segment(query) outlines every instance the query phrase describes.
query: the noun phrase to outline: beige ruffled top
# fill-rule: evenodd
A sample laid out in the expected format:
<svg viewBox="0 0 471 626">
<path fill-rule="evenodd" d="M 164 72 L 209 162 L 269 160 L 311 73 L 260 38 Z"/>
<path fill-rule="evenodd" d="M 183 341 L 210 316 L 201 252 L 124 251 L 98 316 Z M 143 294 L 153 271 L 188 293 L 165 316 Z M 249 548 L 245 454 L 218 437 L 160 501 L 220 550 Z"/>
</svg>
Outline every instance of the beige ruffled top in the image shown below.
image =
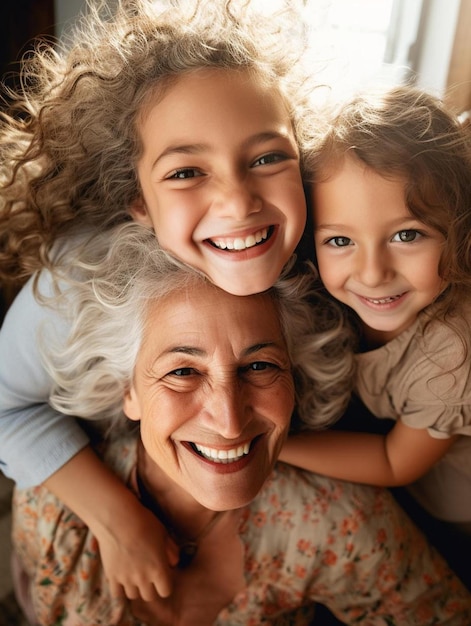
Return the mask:
<svg viewBox="0 0 471 626">
<path fill-rule="evenodd" d="M 402 420 L 408 426 L 421 429 L 427 428 L 432 436 L 441 438 L 456 434 L 471 435 L 471 354 L 464 361 L 463 347 L 458 336 L 442 322 L 433 321 L 423 332 L 426 315 L 421 314 L 416 322 L 399 336 L 380 348 L 357 355 L 358 372 L 356 386 L 359 396 L 374 415 Z M 462 321 L 455 321 L 466 337 L 470 335 L 469 325 Z M 471 323 L 471 307 L 468 318 Z"/>
<path fill-rule="evenodd" d="M 463 344 L 455 332 L 443 323 L 434 320 L 425 328 L 426 314 L 422 313 L 414 324 L 399 336 L 380 348 L 357 355 L 357 372 L 356 391 L 366 406 L 376 417 L 400 420 L 409 427 L 427 430 L 432 437 L 445 438 L 455 435 L 462 435 L 432 471 L 414 487 L 416 497 L 427 510 L 438 517 L 450 521 L 467 522 L 471 520 L 471 354 L 465 355 Z M 454 318 L 454 322 L 465 336 L 471 336 L 468 321 Z M 467 305 L 466 318 L 471 321 L 471 306 Z"/>
</svg>

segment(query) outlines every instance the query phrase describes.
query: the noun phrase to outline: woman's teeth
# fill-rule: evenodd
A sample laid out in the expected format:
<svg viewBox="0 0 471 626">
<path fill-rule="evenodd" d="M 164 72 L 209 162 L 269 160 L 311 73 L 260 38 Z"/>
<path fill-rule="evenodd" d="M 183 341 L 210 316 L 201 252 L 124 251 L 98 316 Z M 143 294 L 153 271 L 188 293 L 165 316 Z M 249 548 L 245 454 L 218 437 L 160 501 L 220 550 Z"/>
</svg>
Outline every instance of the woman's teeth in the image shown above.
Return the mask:
<svg viewBox="0 0 471 626">
<path fill-rule="evenodd" d="M 224 238 L 226 239 L 221 239 L 211 240 L 213 245 L 220 249 L 226 250 L 234 250 L 238 251 L 250 248 L 258 244 L 267 239 L 268 235 L 268 229 L 265 228 L 244 238 L 240 237 L 232 239 Z"/>
<path fill-rule="evenodd" d="M 211 448 L 197 444 L 193 444 L 196 450 L 204 457 L 216 463 L 233 463 L 249 453 L 250 442 L 229 450 L 220 450 Z"/>
</svg>

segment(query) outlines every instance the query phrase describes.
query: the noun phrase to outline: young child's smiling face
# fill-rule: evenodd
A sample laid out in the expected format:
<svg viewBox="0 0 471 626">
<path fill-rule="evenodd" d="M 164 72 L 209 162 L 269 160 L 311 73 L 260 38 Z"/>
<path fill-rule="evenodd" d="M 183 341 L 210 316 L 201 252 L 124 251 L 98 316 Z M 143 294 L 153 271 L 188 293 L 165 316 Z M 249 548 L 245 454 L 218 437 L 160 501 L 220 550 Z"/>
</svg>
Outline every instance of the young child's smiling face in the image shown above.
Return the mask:
<svg viewBox="0 0 471 626">
<path fill-rule="evenodd" d="M 387 179 L 349 156 L 326 181 L 316 184 L 313 190 L 313 202 L 316 252 L 321 279 L 332 296 L 351 307 L 362 320 L 366 334 L 376 342 L 385 343 L 398 335 L 415 321 L 419 312 L 434 301 L 445 285 L 437 271 L 444 242 L 443 236 L 437 231 L 414 218 L 406 206 L 404 181 Z"/>
<path fill-rule="evenodd" d="M 272 286 L 300 239 L 306 222 L 306 206 L 299 164 L 299 153 L 291 122 L 283 99 L 274 89 L 264 86 L 252 75 L 231 70 L 207 69 L 189 73 L 172 84 L 154 106 L 150 105 L 145 111 L 139 127 L 144 152 L 138 163 L 138 174 L 143 196 L 142 204 L 136 203 L 133 213 L 135 219 L 152 226 L 161 245 L 181 260 L 203 272 L 220 288 L 237 295 L 245 295 L 260 292 Z"/>
</svg>

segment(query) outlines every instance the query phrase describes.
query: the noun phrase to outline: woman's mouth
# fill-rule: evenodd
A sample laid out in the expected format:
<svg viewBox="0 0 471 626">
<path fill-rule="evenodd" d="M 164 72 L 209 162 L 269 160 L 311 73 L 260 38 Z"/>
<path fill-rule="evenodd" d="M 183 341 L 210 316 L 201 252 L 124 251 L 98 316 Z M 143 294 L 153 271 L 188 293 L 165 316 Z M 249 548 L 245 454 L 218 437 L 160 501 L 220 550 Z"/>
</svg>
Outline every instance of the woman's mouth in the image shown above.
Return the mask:
<svg viewBox="0 0 471 626">
<path fill-rule="evenodd" d="M 254 443 L 261 437 L 259 436 L 250 441 L 230 449 L 222 449 L 205 446 L 191 442 L 189 444 L 193 451 L 203 458 L 214 463 L 221 464 L 230 464 L 239 461 L 250 453 Z"/>
</svg>

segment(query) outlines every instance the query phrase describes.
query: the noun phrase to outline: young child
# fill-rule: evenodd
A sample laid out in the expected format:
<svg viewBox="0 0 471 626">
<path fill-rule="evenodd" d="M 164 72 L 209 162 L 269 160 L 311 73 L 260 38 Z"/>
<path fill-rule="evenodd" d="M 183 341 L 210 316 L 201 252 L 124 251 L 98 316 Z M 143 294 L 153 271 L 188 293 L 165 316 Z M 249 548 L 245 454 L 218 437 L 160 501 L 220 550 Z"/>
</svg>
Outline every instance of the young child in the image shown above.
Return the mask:
<svg viewBox="0 0 471 626">
<path fill-rule="evenodd" d="M 390 486 L 405 485 L 428 512 L 471 533 L 471 385 L 469 320 L 471 312 L 471 137 L 439 100 L 413 87 L 396 87 L 385 93 L 360 95 L 342 106 L 331 122 L 309 165 L 314 173 L 313 202 L 316 253 L 321 280 L 330 294 L 350 309 L 359 330 L 360 342 L 357 356 L 356 393 L 374 416 L 396 420 L 386 435 L 333 430 L 290 438 L 281 455 L 284 461 L 333 477 L 368 484 Z"/>
<path fill-rule="evenodd" d="M 21 487 L 43 483 L 88 524 L 96 537 L 112 593 L 146 600 L 170 594 L 174 550 L 168 545 L 168 559 L 162 559 L 163 532 L 156 520 L 93 453 L 85 430 L 72 418 L 56 412 L 47 404 L 52 383 L 40 360 L 39 341 L 68 332 L 55 310 L 47 305 L 48 296 L 66 288 L 90 239 L 131 217 L 153 229 L 162 247 L 208 276 L 215 284 L 235 294 L 251 294 L 271 287 L 300 240 L 307 220 L 300 165 L 308 115 L 308 82 L 300 60 L 301 24 L 292 10 L 261 17 L 249 3 L 201 1 L 179 3 L 166 9 L 149 0 L 120 1 L 113 16 L 104 2 L 90 6 L 67 51 L 42 45 L 25 66 L 21 90 L 9 96 L 13 110 L 3 114 L 0 131 L 2 203 L 0 213 L 1 281 L 30 279 L 11 306 L 0 335 L 0 468 Z"/>
</svg>

